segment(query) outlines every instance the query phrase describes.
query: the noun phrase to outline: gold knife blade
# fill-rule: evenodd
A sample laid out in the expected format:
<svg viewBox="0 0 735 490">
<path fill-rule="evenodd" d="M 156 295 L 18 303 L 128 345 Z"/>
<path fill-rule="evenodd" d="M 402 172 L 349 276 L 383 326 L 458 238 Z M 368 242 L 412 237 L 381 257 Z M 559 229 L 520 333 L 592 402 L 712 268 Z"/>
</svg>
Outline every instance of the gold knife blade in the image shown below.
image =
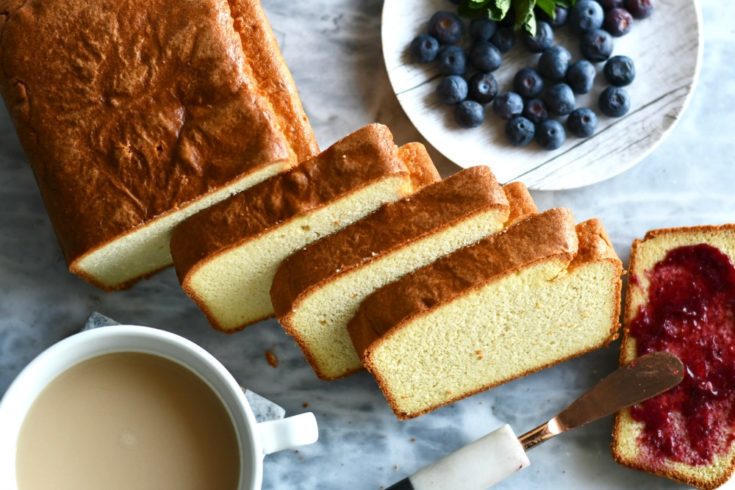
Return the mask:
<svg viewBox="0 0 735 490">
<path fill-rule="evenodd" d="M 642 356 L 619 368 L 601 381 L 557 415 L 545 423 L 518 437 L 523 446 L 527 450 L 559 434 L 612 414 L 624 408 L 646 400 L 673 388 L 683 380 L 685 369 L 681 361 L 675 355 L 665 352 L 657 352 Z"/>
</svg>

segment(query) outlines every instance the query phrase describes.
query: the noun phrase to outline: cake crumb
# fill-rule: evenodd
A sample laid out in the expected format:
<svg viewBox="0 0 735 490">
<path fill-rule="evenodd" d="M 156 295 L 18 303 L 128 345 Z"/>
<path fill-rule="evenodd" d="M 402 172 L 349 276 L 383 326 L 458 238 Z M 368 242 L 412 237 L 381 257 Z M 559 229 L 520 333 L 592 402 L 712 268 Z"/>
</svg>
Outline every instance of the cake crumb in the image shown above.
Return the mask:
<svg viewBox="0 0 735 490">
<path fill-rule="evenodd" d="M 302 405 L 303 408 L 307 408 L 309 407 L 309 403 L 307 402 L 303 402 Z"/>
<path fill-rule="evenodd" d="M 275 353 L 271 350 L 267 350 L 266 352 L 265 350 L 265 357 L 269 365 L 274 368 L 277 368 L 279 364 L 279 360 Z"/>
</svg>

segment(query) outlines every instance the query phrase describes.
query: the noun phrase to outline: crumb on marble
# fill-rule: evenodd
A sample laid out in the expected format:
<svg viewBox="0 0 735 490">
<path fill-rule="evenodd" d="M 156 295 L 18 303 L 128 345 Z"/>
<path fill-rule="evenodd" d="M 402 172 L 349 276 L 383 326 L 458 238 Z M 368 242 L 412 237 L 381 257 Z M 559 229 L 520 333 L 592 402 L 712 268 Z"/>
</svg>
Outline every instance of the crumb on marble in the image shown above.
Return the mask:
<svg viewBox="0 0 735 490">
<path fill-rule="evenodd" d="M 309 403 L 307 402 L 303 402 L 302 405 L 303 408 L 307 408 L 309 407 Z"/>
<path fill-rule="evenodd" d="M 265 356 L 266 360 L 271 367 L 276 368 L 277 368 L 279 364 L 279 360 L 275 353 L 271 350 L 266 350 L 265 352 Z"/>
</svg>

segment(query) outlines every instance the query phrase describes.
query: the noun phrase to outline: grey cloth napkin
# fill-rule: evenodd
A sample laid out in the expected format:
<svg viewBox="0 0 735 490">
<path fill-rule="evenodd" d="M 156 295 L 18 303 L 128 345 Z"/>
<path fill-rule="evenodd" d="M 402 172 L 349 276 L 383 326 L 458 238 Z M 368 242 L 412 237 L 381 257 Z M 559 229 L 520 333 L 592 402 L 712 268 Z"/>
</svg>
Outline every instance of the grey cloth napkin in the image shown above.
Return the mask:
<svg viewBox="0 0 735 490">
<path fill-rule="evenodd" d="M 250 390 L 243 388 L 246 397 L 253 411 L 256 421 L 260 422 L 283 419 L 285 416 L 285 409 L 282 407 Z M 90 330 L 95 328 L 119 325 L 120 323 L 98 312 L 93 312 L 86 321 L 82 331 Z"/>
</svg>

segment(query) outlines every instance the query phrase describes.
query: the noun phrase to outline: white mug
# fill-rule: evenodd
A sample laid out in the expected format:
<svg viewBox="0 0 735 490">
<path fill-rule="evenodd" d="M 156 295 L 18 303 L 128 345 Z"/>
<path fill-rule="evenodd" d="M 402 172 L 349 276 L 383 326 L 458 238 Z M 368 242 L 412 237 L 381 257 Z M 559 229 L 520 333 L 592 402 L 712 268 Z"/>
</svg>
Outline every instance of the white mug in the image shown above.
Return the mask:
<svg viewBox="0 0 735 490">
<path fill-rule="evenodd" d="M 64 371 L 85 360 L 102 355 L 117 352 L 142 352 L 160 356 L 184 365 L 204 379 L 219 396 L 231 416 L 237 435 L 241 458 L 241 471 L 238 490 L 259 490 L 262 485 L 264 456 L 282 450 L 316 442 L 318 438 L 317 424 L 313 413 L 305 413 L 281 420 L 257 423 L 241 387 L 221 363 L 201 347 L 183 337 L 161 330 L 141 326 L 117 325 L 82 332 L 60 341 L 42 353 L 23 370 L 10 386 L 0 404 L 0 490 L 17 490 L 16 448 L 20 430 L 25 417 L 37 397 L 48 384 Z"/>
</svg>

